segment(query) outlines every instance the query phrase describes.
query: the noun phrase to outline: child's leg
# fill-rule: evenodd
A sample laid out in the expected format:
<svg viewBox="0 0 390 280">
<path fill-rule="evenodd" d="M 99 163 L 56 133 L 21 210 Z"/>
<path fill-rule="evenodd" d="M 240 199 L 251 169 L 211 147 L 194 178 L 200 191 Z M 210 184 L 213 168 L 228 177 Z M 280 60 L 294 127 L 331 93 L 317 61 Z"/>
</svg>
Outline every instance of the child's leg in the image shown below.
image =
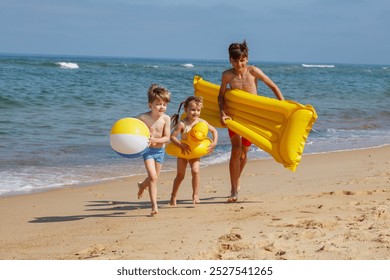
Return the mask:
<svg viewBox="0 0 390 280">
<path fill-rule="evenodd" d="M 240 174 L 242 170 L 241 167 L 240 161 L 241 153 L 241 138 L 237 133 L 230 138 L 232 147 L 231 148 L 231 155 L 229 163 L 230 176 L 231 182 L 231 198 L 236 198 L 238 191 L 238 187 Z"/>
<path fill-rule="evenodd" d="M 161 168 L 161 164 L 154 161 L 154 159 L 149 159 L 145 160 L 145 165 L 148 175 L 147 179 L 144 180 L 148 183 L 144 186 L 148 185 L 149 189 L 149 194 L 151 202 L 152 211 L 151 214 L 157 214 L 158 210 L 157 199 L 157 181 Z M 146 188 L 145 186 L 144 189 Z"/>
<path fill-rule="evenodd" d="M 192 197 L 194 205 L 195 204 L 200 202 L 199 197 L 200 176 L 200 158 L 196 158 L 198 159 L 194 159 L 190 160 L 190 164 L 192 177 L 192 184 L 193 192 Z"/>
<path fill-rule="evenodd" d="M 171 197 L 169 204 L 173 206 L 176 206 L 177 204 L 176 199 L 178 190 L 179 190 L 180 185 L 183 180 L 185 176 L 185 173 L 188 161 L 186 159 L 178 158 L 177 159 L 177 173 L 175 178 L 173 182 L 173 186 L 172 190 Z"/>
<path fill-rule="evenodd" d="M 138 194 L 137 192 L 138 199 L 142 198 L 143 196 L 144 191 L 148 188 L 150 184 L 149 181 L 149 177 L 146 177 L 143 182 L 138 182 Z"/>
<path fill-rule="evenodd" d="M 243 172 L 245 165 L 246 167 L 247 159 L 247 154 L 249 150 L 250 146 L 248 146 L 242 145 L 241 147 L 240 164 L 240 168 L 238 180 L 237 185 L 237 193 L 239 192 L 241 184 L 241 180 L 242 170 Z"/>
<path fill-rule="evenodd" d="M 247 162 L 247 154 L 249 150 L 250 146 L 246 146 L 242 144 L 241 137 L 236 134 L 231 139 L 232 146 L 230 162 L 229 163 L 231 183 L 231 195 L 227 202 L 236 202 L 238 198 L 238 192 L 240 188 L 240 178 L 245 166 Z"/>
</svg>

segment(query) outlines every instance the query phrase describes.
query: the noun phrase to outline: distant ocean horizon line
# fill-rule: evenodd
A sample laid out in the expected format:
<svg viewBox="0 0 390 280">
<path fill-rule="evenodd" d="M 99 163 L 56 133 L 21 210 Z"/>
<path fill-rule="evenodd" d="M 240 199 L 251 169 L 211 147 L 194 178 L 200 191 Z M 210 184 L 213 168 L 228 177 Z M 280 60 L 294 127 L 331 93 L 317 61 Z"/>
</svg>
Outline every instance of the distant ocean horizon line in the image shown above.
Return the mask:
<svg viewBox="0 0 390 280">
<path fill-rule="evenodd" d="M 226 59 L 212 58 L 183 58 L 161 57 L 126 56 L 122 55 L 97 55 L 75 54 L 55 54 L 33 53 L 18 53 L 0 52 L 0 56 L 40 57 L 58 57 L 65 58 L 63 57 L 76 58 L 91 58 L 114 59 L 123 59 L 146 60 L 179 61 L 196 61 L 203 62 L 207 61 L 225 63 L 230 64 L 227 58 Z M 310 65 L 324 65 L 343 66 L 341 65 L 350 66 L 366 65 L 369 66 L 386 66 L 390 65 L 385 63 L 363 63 L 341 62 L 335 62 L 313 61 L 281 61 L 261 60 L 249 59 L 249 64 L 261 63 L 274 64 L 289 64 Z"/>
</svg>

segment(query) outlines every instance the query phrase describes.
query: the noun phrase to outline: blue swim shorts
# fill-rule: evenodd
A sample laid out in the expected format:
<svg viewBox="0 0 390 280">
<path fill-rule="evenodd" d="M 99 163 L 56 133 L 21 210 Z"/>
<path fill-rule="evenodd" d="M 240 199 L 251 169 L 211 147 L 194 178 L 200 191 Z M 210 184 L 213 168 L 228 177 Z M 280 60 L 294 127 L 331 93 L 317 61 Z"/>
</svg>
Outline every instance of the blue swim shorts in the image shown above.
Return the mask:
<svg viewBox="0 0 390 280">
<path fill-rule="evenodd" d="M 143 159 L 145 160 L 149 159 L 153 159 L 157 162 L 161 164 L 162 164 L 164 160 L 165 150 L 164 148 L 147 148 L 143 153 Z"/>
</svg>

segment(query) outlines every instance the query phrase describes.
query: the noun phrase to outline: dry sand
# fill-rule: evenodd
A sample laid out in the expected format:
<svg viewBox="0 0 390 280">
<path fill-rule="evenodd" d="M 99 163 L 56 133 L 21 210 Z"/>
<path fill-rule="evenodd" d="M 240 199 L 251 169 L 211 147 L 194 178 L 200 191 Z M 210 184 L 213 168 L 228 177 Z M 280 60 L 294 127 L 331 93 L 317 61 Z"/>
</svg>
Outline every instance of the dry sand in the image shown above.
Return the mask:
<svg viewBox="0 0 390 280">
<path fill-rule="evenodd" d="M 230 190 L 228 167 L 226 163 L 201 169 L 201 204 L 194 206 L 191 200 L 191 177 L 188 173 L 180 189 L 177 208 L 168 206 L 174 173 L 168 172 L 162 174 L 159 181 L 159 213 L 155 217 L 150 216 L 150 205 L 147 192 L 142 200 L 137 199 L 137 181 L 142 179 L 138 176 L 86 186 L 64 188 L 47 192 L 0 198 L 0 259 L 41 259 L 131 259 L 143 260 L 156 259 L 241 259 L 346 260 L 350 259 L 367 260 L 390 259 L 390 146 L 371 149 L 310 155 L 305 155 L 296 172 L 292 173 L 270 159 L 249 162 L 245 170 L 238 204 L 226 204 L 226 198 Z"/>
</svg>

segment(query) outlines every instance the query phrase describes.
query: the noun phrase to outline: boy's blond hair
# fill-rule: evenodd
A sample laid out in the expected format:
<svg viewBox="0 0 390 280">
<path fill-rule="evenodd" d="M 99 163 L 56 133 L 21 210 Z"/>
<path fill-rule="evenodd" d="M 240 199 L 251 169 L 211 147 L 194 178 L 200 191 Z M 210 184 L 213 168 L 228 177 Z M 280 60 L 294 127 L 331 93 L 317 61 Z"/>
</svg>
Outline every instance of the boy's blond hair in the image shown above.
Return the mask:
<svg viewBox="0 0 390 280">
<path fill-rule="evenodd" d="M 166 88 L 156 85 L 158 84 L 153 84 L 149 87 L 148 92 L 148 103 L 151 103 L 158 98 L 162 99 L 165 102 L 169 103 L 170 101 L 170 93 Z"/>
</svg>

